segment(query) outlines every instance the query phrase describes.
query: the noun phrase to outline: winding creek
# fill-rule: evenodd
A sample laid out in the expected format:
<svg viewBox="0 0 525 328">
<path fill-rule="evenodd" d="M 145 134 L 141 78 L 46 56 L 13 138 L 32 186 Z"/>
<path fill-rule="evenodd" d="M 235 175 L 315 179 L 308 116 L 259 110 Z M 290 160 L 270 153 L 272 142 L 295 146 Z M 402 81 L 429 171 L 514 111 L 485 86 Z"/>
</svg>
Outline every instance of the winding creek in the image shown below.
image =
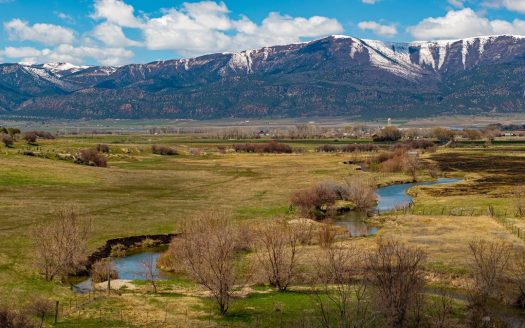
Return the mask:
<svg viewBox="0 0 525 328">
<path fill-rule="evenodd" d="M 382 213 L 390 211 L 400 207 L 406 206 L 412 202 L 412 197 L 407 194 L 408 189 L 415 186 L 424 186 L 439 185 L 455 183 L 462 181 L 461 179 L 447 178 L 440 178 L 435 181 L 398 184 L 382 187 L 377 189 L 378 203 L 375 210 Z M 118 273 L 119 279 L 132 280 L 145 280 L 144 273 L 143 261 L 151 256 L 156 262 L 160 255 L 167 247 L 159 248 L 136 252 L 121 258 L 117 258 L 112 260 L 113 265 Z M 379 231 L 378 227 L 371 226 L 366 223 L 365 218 L 367 217 L 366 213 L 361 213 L 350 211 L 338 217 L 335 224 L 346 229 L 351 237 L 358 237 L 374 235 Z M 78 284 L 72 286 L 77 293 L 86 293 L 92 290 L 92 283 L 90 278 Z M 170 279 L 174 274 L 154 268 L 158 274 L 160 280 Z"/>
</svg>

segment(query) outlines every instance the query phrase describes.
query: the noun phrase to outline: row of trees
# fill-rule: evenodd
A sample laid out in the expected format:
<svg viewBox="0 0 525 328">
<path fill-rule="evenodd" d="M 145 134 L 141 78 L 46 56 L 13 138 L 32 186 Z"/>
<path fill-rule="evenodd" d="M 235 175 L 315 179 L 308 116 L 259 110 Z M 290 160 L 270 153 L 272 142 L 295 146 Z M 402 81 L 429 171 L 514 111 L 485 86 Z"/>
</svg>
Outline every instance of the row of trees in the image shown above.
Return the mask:
<svg viewBox="0 0 525 328">
<path fill-rule="evenodd" d="M 182 226 L 181 237 L 173 241 L 163 260 L 178 268 L 182 268 L 199 284 L 208 290 L 213 296 L 221 314 L 225 314 L 234 298 L 236 288 L 246 276 L 246 264 L 240 263 L 246 260 L 255 262 L 256 267 L 260 269 L 266 282 L 280 291 L 287 291 L 300 275 L 312 286 L 314 304 L 323 327 L 370 327 L 380 325 L 390 327 L 449 327 L 453 318 L 452 296 L 443 289 L 438 290 L 437 297 L 428 297 L 434 292 L 427 289 L 425 267 L 427 255 L 423 250 L 392 239 L 378 239 L 376 247 L 370 250 L 359 249 L 349 245 L 331 242 L 326 244 L 316 256 L 315 265 L 306 276 L 300 260 L 306 259 L 305 246 L 308 242 L 301 227 L 279 219 L 264 223 L 253 230 L 248 245 L 245 236 L 246 232 L 223 215 L 209 212 L 187 222 Z M 477 240 L 468 244 L 471 258 L 468 294 L 468 321 L 471 327 L 493 327 L 497 316 L 489 305 L 491 299 L 503 293 L 504 283 L 512 283 L 520 295 L 519 300 L 524 300 L 525 276 L 525 253 L 522 249 L 516 250 L 507 243 Z M 513 256 L 518 260 L 510 277 L 508 267 Z"/>
</svg>

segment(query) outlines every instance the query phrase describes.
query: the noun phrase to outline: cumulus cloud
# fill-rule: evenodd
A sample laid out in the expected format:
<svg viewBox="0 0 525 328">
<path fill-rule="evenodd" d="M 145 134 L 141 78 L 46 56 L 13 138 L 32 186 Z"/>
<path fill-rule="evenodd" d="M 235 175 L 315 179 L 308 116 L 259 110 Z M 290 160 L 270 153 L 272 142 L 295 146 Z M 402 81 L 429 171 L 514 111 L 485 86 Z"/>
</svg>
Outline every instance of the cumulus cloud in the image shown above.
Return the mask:
<svg viewBox="0 0 525 328">
<path fill-rule="evenodd" d="M 504 8 L 508 10 L 517 12 L 521 13 L 525 13 L 525 1 L 523 0 L 488 0 L 483 3 L 486 7 L 493 8 Z"/>
<path fill-rule="evenodd" d="M 398 32 L 396 26 L 392 24 L 393 25 L 385 25 L 378 23 L 374 21 L 363 21 L 358 24 L 358 27 L 362 30 L 369 30 L 376 34 L 381 36 L 392 37 L 398 34 Z"/>
<path fill-rule="evenodd" d="M 121 26 L 126 27 L 141 27 L 142 25 L 141 21 L 134 15 L 134 10 L 133 6 L 127 4 L 123 1 L 119 0 L 95 0 L 94 6 L 95 12 L 90 16 L 95 19 L 104 19 L 111 23 Z"/>
<path fill-rule="evenodd" d="M 464 6 L 464 0 L 448 0 L 448 3 L 453 6 L 457 8 L 463 8 Z"/>
<path fill-rule="evenodd" d="M 126 37 L 121 27 L 112 23 L 105 22 L 96 26 L 92 32 L 93 36 L 104 43 L 106 46 L 113 47 L 117 47 L 136 46 L 140 45 L 140 43 L 129 39 Z"/>
<path fill-rule="evenodd" d="M 525 34 L 525 21 L 517 19 L 511 22 L 503 20 L 491 20 L 482 16 L 469 8 L 456 11 L 452 10 L 442 17 L 430 17 L 423 20 L 416 25 L 408 28 L 408 32 L 412 34 L 416 39 L 423 40 L 463 38 L 486 35 L 503 34 Z"/>
<path fill-rule="evenodd" d="M 98 22 L 92 30 L 75 39 L 75 32 L 62 26 L 47 24 L 30 24 L 17 18 L 3 25 L 11 40 L 37 42 L 49 47 L 45 49 L 32 48 L 40 52 L 15 55 L 16 49 L 4 49 L 0 55 L 9 58 L 33 59 L 39 61 L 57 60 L 79 63 L 87 58 L 94 59 L 102 64 L 125 64 L 134 55 L 127 47 L 134 46 L 154 50 L 172 50 L 179 55 L 192 56 L 215 52 L 234 51 L 267 46 L 300 42 L 305 40 L 342 32 L 344 27 L 335 19 L 320 16 L 304 17 L 294 17 L 274 12 L 267 15 L 259 24 L 244 15 L 233 17 L 225 3 L 212 1 L 185 2 L 179 7 L 163 9 L 157 17 L 139 16 L 135 14 L 135 8 L 122 0 L 94 0 L 94 10 L 90 17 Z M 125 34 L 134 29 L 134 35 L 141 35 L 141 40 L 132 40 Z M 377 29 L 380 33 L 393 34 L 392 29 L 387 26 Z M 69 16 L 60 13 L 54 13 L 67 21 Z M 22 52 L 23 48 L 16 48 Z"/>
<path fill-rule="evenodd" d="M 271 13 L 263 20 L 261 24 L 257 24 L 244 16 L 236 20 L 229 17 L 227 9 L 223 2 L 219 4 L 212 2 L 201 2 L 199 3 L 184 3 L 181 9 L 172 8 L 166 11 L 163 16 L 148 20 L 143 30 L 146 47 L 150 49 L 170 49 L 189 55 L 201 54 L 209 52 L 242 50 L 243 49 L 279 44 L 298 42 L 305 38 L 313 38 L 341 32 L 343 28 L 337 20 L 319 16 L 314 16 L 309 18 L 288 16 L 277 13 Z"/>
<path fill-rule="evenodd" d="M 74 38 L 74 31 L 70 29 L 58 25 L 48 24 L 39 24 L 29 25 L 28 22 L 18 19 L 14 19 L 5 23 L 4 24 L 4 28 L 7 33 L 9 40 L 16 41 L 33 41 L 48 45 L 52 45 L 64 43 L 69 44 L 73 42 Z"/>
<path fill-rule="evenodd" d="M 123 64 L 133 57 L 133 52 L 124 48 L 102 48 L 86 46 L 81 46 L 77 47 L 67 44 L 63 44 L 53 48 L 38 49 L 30 47 L 7 47 L 0 51 L 0 56 L 13 59 L 20 62 L 34 63 L 53 62 L 67 62 L 75 64 L 82 64 L 88 59 L 93 59 L 103 65 L 108 65 L 117 66 Z"/>
</svg>

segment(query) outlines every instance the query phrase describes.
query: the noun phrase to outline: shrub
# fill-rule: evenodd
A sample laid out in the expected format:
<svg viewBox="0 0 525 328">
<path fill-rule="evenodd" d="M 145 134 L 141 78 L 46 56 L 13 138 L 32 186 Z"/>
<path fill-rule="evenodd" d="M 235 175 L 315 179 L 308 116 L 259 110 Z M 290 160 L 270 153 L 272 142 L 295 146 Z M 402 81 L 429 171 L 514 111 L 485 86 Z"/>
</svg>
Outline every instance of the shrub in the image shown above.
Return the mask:
<svg viewBox="0 0 525 328">
<path fill-rule="evenodd" d="M 6 147 L 12 147 L 14 143 L 14 141 L 13 137 L 8 134 L 3 134 L 2 137 L 2 141 Z"/>
<path fill-rule="evenodd" d="M 32 144 L 36 143 L 38 136 L 35 131 L 28 131 L 30 132 L 25 132 L 23 138 L 25 139 L 28 144 Z"/>
<path fill-rule="evenodd" d="M 235 144 L 233 147 L 236 152 L 259 153 L 293 153 L 293 148 L 286 144 L 275 142 L 277 141 L 272 141 L 268 143 L 252 144 Z"/>
<path fill-rule="evenodd" d="M 105 157 L 95 149 L 83 149 L 78 153 L 77 160 L 78 163 L 92 166 L 101 167 L 107 167 L 107 161 Z"/>
<path fill-rule="evenodd" d="M 28 317 L 19 311 L 12 310 L 4 306 L 0 306 L 0 327 L 13 328 L 34 328 L 35 326 Z"/>
<path fill-rule="evenodd" d="M 346 179 L 344 187 L 346 194 L 347 200 L 350 200 L 352 203 L 354 208 L 358 210 L 367 210 L 371 208 L 376 204 L 377 198 L 373 185 L 372 181 L 366 179 L 360 176 L 356 175 Z"/>
<path fill-rule="evenodd" d="M 123 257 L 126 255 L 126 251 L 127 247 L 125 245 L 118 243 L 120 244 L 113 245 L 111 248 L 110 257 Z"/>
<path fill-rule="evenodd" d="M 165 146 L 153 145 L 151 148 L 154 154 L 171 156 L 174 155 L 178 155 L 178 153 L 176 149 L 171 147 Z"/>
<path fill-rule="evenodd" d="M 109 153 L 110 151 L 110 149 L 108 145 L 104 144 L 99 144 L 96 146 L 96 150 L 99 152 L 104 153 Z"/>
<path fill-rule="evenodd" d="M 411 140 L 398 143 L 392 146 L 391 149 L 395 151 L 396 150 L 403 150 L 407 151 L 412 150 L 421 150 L 434 151 L 436 147 L 436 146 L 433 141 L 423 139 L 421 140 Z"/>
<path fill-rule="evenodd" d="M 378 149 L 377 145 L 369 144 L 349 144 L 341 147 L 340 150 L 343 152 L 366 152 L 377 151 Z"/>
<path fill-rule="evenodd" d="M 111 261 L 104 259 L 94 263 L 91 269 L 91 273 L 92 281 L 96 283 L 107 281 L 109 282 L 111 280 L 118 279 L 118 274 L 116 270 Z"/>
<path fill-rule="evenodd" d="M 454 139 L 455 133 L 451 130 L 443 128 L 437 127 L 439 128 L 433 128 L 431 133 L 439 142 L 444 143 L 445 143 Z"/>
<path fill-rule="evenodd" d="M 334 207 L 337 196 L 333 189 L 326 185 L 322 184 L 318 184 L 308 189 L 296 192 L 292 197 L 291 202 L 292 206 L 298 207 L 301 214 L 306 217 L 314 219 L 319 219 L 333 215 Z"/>
<path fill-rule="evenodd" d="M 317 152 L 337 152 L 339 149 L 335 146 L 327 144 L 322 146 L 321 146 L 316 149 Z"/>
<path fill-rule="evenodd" d="M 401 131 L 398 128 L 391 126 L 382 129 L 380 132 L 373 136 L 373 141 L 376 142 L 396 141 L 401 139 L 402 135 Z"/>
</svg>

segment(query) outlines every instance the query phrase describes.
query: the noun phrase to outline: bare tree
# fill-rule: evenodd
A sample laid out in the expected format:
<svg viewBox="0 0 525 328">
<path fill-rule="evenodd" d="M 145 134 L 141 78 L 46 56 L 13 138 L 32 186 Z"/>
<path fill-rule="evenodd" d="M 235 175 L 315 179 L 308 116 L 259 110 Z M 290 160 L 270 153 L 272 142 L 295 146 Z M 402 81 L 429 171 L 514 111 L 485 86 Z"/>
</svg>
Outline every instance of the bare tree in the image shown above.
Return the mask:
<svg viewBox="0 0 525 328">
<path fill-rule="evenodd" d="M 87 241 L 90 229 L 89 225 L 82 224 L 78 212 L 71 208 L 67 209 L 61 209 L 56 212 L 56 218 L 52 221 L 39 224 L 33 231 L 32 235 L 35 245 L 35 263 L 37 267 L 44 275 L 45 279 L 49 281 L 58 276 L 63 280 L 70 274 L 74 273 L 81 269 L 85 264 L 87 256 Z"/>
<path fill-rule="evenodd" d="M 281 291 L 285 291 L 290 284 L 296 272 L 300 240 L 300 235 L 296 227 L 289 224 L 284 219 L 277 219 L 264 224 L 258 232 L 256 238 L 257 258 L 270 284 L 276 287 Z"/>
<path fill-rule="evenodd" d="M 446 328 L 452 326 L 450 317 L 453 312 L 452 300 L 449 294 L 445 288 L 439 288 L 438 293 L 438 297 L 433 300 L 429 307 L 430 313 L 432 320 L 432 327 L 439 328 Z"/>
<path fill-rule="evenodd" d="M 517 215 L 522 218 L 525 214 L 525 187 L 521 186 L 519 186 L 515 188 L 513 193 L 515 206 L 517 211 Z"/>
<path fill-rule="evenodd" d="M 362 262 L 362 258 L 356 250 L 332 245 L 324 250 L 325 254 L 318 259 L 317 267 L 318 267 L 316 283 L 321 286 L 321 290 L 315 293 L 316 304 L 319 310 L 321 326 L 328 328 L 331 327 L 353 327 L 358 328 L 371 326 L 374 321 L 373 315 L 369 308 L 369 304 L 366 292 L 366 285 L 359 282 L 358 276 L 361 272 Z"/>
<path fill-rule="evenodd" d="M 13 309 L 5 305 L 0 304 L 0 327 L 17 328 L 33 328 L 36 326 L 32 322 L 30 318 L 21 311 Z"/>
<path fill-rule="evenodd" d="M 48 299 L 41 297 L 35 297 L 31 302 L 28 307 L 28 311 L 32 314 L 36 316 L 40 319 L 40 323 L 39 328 L 43 327 L 44 321 L 46 316 L 52 313 L 52 312 L 54 308 L 54 302 Z"/>
<path fill-rule="evenodd" d="M 376 252 L 371 252 L 368 257 L 367 270 L 369 280 L 377 289 L 381 309 L 386 316 L 390 327 L 398 328 L 406 326 L 409 311 L 416 301 L 416 297 L 421 293 L 424 286 L 423 265 L 426 255 L 421 249 L 407 246 L 397 241 L 390 239 L 379 239 Z"/>
<path fill-rule="evenodd" d="M 235 264 L 235 258 L 238 241 L 237 231 L 226 214 L 214 212 L 206 212 L 187 221 L 181 227 L 181 236 L 173 240 L 170 249 L 171 256 L 183 265 L 191 277 L 198 283 L 210 291 L 218 305 L 221 314 L 225 314 L 228 310 L 232 295 L 232 291 L 237 275 Z"/>
<path fill-rule="evenodd" d="M 371 208 L 376 204 L 377 198 L 374 187 L 373 181 L 362 176 L 358 175 L 355 175 L 345 180 L 345 188 L 347 192 L 348 198 L 352 203 L 355 209 L 362 210 L 367 210 Z"/>
<path fill-rule="evenodd" d="M 157 281 L 159 278 L 159 273 L 157 269 L 156 268 L 156 260 L 154 256 L 150 255 L 147 255 L 141 262 L 142 267 L 145 280 L 148 281 L 153 289 L 154 293 L 157 293 Z"/>
<path fill-rule="evenodd" d="M 110 259 L 106 258 L 94 263 L 91 269 L 92 280 L 94 283 L 107 281 L 107 291 L 109 295 L 111 292 L 111 279 L 118 279 L 118 273 Z"/>
<path fill-rule="evenodd" d="M 291 205 L 298 207 L 301 214 L 306 217 L 314 219 L 319 219 L 333 215 L 335 203 L 337 196 L 333 189 L 327 184 L 320 183 L 305 190 L 299 191 L 294 194 L 291 199 Z"/>
<path fill-rule="evenodd" d="M 512 271 L 513 275 L 513 281 L 518 290 L 518 295 L 516 303 L 520 308 L 525 309 L 525 251 L 523 248 L 516 251 L 513 269 Z"/>
<path fill-rule="evenodd" d="M 405 157 L 404 155 L 402 166 L 403 164 L 403 171 L 407 174 L 411 176 L 413 181 L 417 181 L 417 175 L 418 171 L 421 167 L 421 164 L 419 159 L 416 154 L 412 154 L 408 153 Z"/>
<path fill-rule="evenodd" d="M 506 242 L 497 242 L 481 240 L 477 240 L 469 243 L 469 248 L 471 256 L 471 268 L 473 277 L 468 296 L 470 315 L 470 323 L 472 327 L 483 327 L 493 324 L 483 318 L 489 318 L 490 313 L 488 303 L 490 297 L 497 295 L 501 290 L 501 286 L 505 276 L 505 271 L 510 259 L 512 249 Z"/>
</svg>

